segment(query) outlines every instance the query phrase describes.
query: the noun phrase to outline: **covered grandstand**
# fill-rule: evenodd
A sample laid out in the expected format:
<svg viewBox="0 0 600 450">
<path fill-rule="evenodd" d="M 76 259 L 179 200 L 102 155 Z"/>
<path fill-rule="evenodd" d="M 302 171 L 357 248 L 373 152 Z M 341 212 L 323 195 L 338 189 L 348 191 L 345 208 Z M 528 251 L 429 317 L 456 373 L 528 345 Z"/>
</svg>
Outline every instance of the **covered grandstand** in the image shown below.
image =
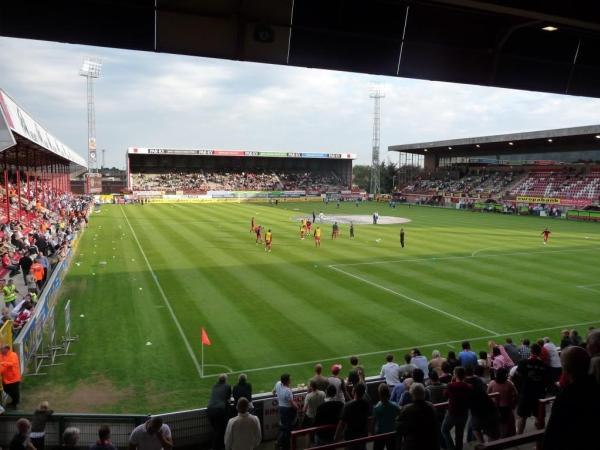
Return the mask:
<svg viewBox="0 0 600 450">
<path fill-rule="evenodd" d="M 9 96 L 0 89 L 0 163 L 3 168 L 3 176 L 0 181 L 2 197 L 2 212 L 0 216 L 0 222 L 5 223 L 14 218 L 20 218 L 29 207 L 30 202 L 47 207 L 52 199 L 53 195 L 71 192 L 70 180 L 71 174 L 79 174 L 87 170 L 87 164 L 82 157 L 51 134 Z"/>
<path fill-rule="evenodd" d="M 128 187 L 135 195 L 149 197 L 178 196 L 188 199 L 202 199 L 236 197 L 294 197 L 319 196 L 328 192 L 350 191 L 352 179 L 352 162 L 356 156 L 350 153 L 271 152 L 265 151 L 203 149 L 168 149 L 131 147 L 127 151 Z"/>
<path fill-rule="evenodd" d="M 563 212 L 570 207 L 581 208 L 599 203 L 600 197 L 600 124 L 580 127 L 457 139 L 390 146 L 387 150 L 399 152 L 401 161 L 419 158 L 424 161 L 424 171 L 403 180 L 399 185 L 399 194 L 408 200 L 438 204 L 455 204 L 466 206 L 488 201 L 502 202 L 507 206 L 518 204 L 527 205 L 551 205 L 553 209 Z"/>
</svg>

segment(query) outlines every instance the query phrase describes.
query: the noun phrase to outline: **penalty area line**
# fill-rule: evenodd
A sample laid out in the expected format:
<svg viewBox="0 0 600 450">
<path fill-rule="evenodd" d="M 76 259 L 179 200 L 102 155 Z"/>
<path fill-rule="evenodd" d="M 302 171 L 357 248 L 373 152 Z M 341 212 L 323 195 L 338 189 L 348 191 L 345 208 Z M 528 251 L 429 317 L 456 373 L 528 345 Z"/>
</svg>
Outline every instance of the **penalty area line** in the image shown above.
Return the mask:
<svg viewBox="0 0 600 450">
<path fill-rule="evenodd" d="M 459 321 L 472 327 L 474 327 L 484 331 L 492 335 L 496 335 L 499 334 L 495 331 L 484 327 L 466 319 L 460 317 L 436 307 L 435 307 L 424 302 L 386 287 L 362 277 L 343 270 L 330 264 L 331 269 L 350 277 L 354 278 L 365 283 L 412 302 L 421 306 L 437 312 L 455 320 Z"/>
<path fill-rule="evenodd" d="M 120 206 L 123 215 L 132 233 L 132 235 L 136 243 L 156 285 L 169 312 L 177 328 L 187 350 L 200 378 L 204 378 L 201 367 L 186 336 L 185 335 L 182 327 L 176 316 L 172 307 L 153 269 L 129 220 L 122 206 Z"/>
</svg>

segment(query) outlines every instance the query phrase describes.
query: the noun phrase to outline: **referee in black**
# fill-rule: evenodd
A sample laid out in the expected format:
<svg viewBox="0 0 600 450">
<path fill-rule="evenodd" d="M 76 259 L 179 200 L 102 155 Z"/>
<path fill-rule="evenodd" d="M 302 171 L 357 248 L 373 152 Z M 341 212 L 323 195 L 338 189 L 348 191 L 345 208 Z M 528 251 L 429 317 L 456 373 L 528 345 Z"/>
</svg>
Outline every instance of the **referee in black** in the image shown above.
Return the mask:
<svg viewBox="0 0 600 450">
<path fill-rule="evenodd" d="M 401 228 L 400 233 L 400 243 L 402 248 L 404 248 L 405 237 L 405 233 L 403 228 Z"/>
</svg>

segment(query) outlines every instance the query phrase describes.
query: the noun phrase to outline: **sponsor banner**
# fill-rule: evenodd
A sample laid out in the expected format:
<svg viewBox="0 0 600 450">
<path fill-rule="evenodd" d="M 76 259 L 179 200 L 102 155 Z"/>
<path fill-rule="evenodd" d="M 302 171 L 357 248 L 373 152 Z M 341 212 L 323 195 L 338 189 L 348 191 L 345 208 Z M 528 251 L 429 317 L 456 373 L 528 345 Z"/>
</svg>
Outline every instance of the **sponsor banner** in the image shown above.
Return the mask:
<svg viewBox="0 0 600 450">
<path fill-rule="evenodd" d="M 560 199 L 558 198 L 534 197 L 536 196 L 517 196 L 516 200 L 519 202 L 535 203 L 552 204 L 560 204 Z"/>
<path fill-rule="evenodd" d="M 136 196 L 160 196 L 164 194 L 164 191 L 133 191 L 132 194 Z"/>
<path fill-rule="evenodd" d="M 32 118 L 28 113 L 19 106 L 4 92 L 0 89 L 0 105 L 4 113 L 7 124 L 13 131 L 55 154 L 60 156 L 84 167 L 88 166 L 83 157 L 72 150 L 52 135 Z"/>
<path fill-rule="evenodd" d="M 233 150 L 212 149 L 167 149 L 134 147 L 128 147 L 128 154 L 153 155 L 186 155 L 209 156 L 261 157 L 288 158 L 307 158 L 330 159 L 356 159 L 356 154 L 352 153 L 332 153 L 310 152 L 291 152 L 269 151 Z"/>
</svg>

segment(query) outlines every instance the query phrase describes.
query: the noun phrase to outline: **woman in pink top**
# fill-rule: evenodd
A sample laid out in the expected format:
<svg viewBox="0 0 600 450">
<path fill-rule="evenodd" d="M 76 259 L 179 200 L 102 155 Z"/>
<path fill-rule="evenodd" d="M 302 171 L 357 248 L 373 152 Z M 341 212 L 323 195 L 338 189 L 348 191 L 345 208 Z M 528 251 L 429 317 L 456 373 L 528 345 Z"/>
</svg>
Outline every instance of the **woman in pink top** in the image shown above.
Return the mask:
<svg viewBox="0 0 600 450">
<path fill-rule="evenodd" d="M 490 382 L 488 386 L 488 393 L 498 393 L 499 395 L 495 397 L 496 405 L 497 403 L 500 418 L 499 422 L 500 438 L 510 437 L 516 434 L 514 410 L 517 399 L 517 391 L 514 385 L 508 378 L 508 369 L 500 367 L 496 372 L 495 379 Z"/>
</svg>

